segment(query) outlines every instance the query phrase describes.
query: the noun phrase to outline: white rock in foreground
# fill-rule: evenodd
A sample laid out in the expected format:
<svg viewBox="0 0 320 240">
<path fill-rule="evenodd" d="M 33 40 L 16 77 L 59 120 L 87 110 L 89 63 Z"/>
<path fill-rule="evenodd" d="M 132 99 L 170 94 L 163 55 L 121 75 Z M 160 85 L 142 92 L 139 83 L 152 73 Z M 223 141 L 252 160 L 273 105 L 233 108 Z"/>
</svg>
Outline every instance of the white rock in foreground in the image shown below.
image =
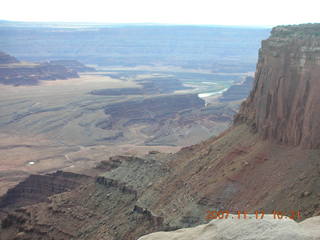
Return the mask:
<svg viewBox="0 0 320 240">
<path fill-rule="evenodd" d="M 212 220 L 210 223 L 191 228 L 180 229 L 172 232 L 158 232 L 146 235 L 137 240 L 320 240 L 320 216 L 310 218 L 300 223 L 295 222 L 289 218 L 278 219 L 274 219 L 272 215 L 265 215 L 263 219 L 255 219 L 255 215 L 248 215 L 252 219 L 239 219 L 234 215 L 229 215 L 229 219 L 220 219 Z"/>
</svg>

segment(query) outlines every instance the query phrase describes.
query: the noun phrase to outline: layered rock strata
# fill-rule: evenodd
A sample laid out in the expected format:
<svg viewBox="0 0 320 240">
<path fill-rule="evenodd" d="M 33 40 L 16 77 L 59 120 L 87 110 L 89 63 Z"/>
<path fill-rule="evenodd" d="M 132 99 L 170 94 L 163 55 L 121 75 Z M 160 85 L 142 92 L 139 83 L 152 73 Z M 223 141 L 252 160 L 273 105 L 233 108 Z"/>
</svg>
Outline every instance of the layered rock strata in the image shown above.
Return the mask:
<svg viewBox="0 0 320 240">
<path fill-rule="evenodd" d="M 309 148 L 320 148 L 320 96 L 319 92 L 320 80 L 320 24 L 306 24 L 308 25 L 288 26 L 281 26 L 273 29 L 269 38 L 262 42 L 262 46 L 259 53 L 259 58 L 256 71 L 254 87 L 249 97 L 242 105 L 240 112 L 236 117 L 235 122 L 246 122 L 256 131 L 260 133 L 264 138 L 277 140 L 278 142 L 296 146 L 300 145 Z"/>
</svg>

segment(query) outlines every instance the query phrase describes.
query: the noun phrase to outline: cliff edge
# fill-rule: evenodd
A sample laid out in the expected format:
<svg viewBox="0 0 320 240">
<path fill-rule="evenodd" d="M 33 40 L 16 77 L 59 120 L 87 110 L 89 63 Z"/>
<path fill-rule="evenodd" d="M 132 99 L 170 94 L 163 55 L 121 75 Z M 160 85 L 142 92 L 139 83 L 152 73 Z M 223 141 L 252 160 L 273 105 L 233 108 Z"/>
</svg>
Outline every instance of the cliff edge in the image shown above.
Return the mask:
<svg viewBox="0 0 320 240">
<path fill-rule="evenodd" d="M 266 139 L 272 139 L 278 142 L 296 146 L 301 146 L 314 149 L 320 147 L 320 97 L 319 93 L 320 89 L 320 24 L 305 24 L 299 25 L 281 26 L 273 28 L 271 35 L 267 40 L 262 41 L 262 46 L 259 52 L 259 57 L 256 70 L 254 87 L 249 97 L 242 105 L 239 113 L 235 119 L 235 123 L 246 122 L 251 128 L 259 133 Z"/>
</svg>

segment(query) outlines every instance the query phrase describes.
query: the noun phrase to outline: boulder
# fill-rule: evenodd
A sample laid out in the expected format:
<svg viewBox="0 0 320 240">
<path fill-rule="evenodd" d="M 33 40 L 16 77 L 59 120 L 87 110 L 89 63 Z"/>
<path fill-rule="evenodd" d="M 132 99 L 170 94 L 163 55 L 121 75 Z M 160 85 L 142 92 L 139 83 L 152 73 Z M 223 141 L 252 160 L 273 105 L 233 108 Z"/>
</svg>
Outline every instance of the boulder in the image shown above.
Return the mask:
<svg viewBox="0 0 320 240">
<path fill-rule="evenodd" d="M 263 219 L 256 219 L 255 215 L 248 215 L 248 219 L 239 218 L 235 215 L 229 215 L 228 219 L 216 219 L 207 224 L 201 225 L 191 228 L 180 229 L 172 232 L 158 232 L 149 234 L 138 239 L 139 240 L 224 240 L 228 239 L 243 240 L 280 240 L 313 240 L 320 239 L 320 216 L 310 218 L 300 223 L 298 223 L 289 218 L 278 219 L 274 219 L 273 215 L 265 215 Z"/>
</svg>

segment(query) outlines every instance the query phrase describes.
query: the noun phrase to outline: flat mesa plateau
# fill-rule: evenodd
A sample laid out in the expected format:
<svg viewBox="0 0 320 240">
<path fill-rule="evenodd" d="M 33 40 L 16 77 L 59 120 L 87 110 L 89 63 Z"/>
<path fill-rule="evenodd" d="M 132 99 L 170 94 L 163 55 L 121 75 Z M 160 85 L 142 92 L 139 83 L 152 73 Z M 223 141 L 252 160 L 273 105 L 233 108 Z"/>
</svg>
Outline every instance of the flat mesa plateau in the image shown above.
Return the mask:
<svg viewBox="0 0 320 240">
<path fill-rule="evenodd" d="M 101 129 L 91 127 L 97 119 L 106 117 L 102 109 L 110 102 L 120 101 L 118 97 L 98 96 L 87 93 L 98 88 L 126 88 L 139 87 L 135 82 L 130 80 L 124 81 L 106 76 L 98 75 L 94 73 L 85 73 L 79 78 L 65 80 L 43 81 L 39 86 L 14 86 L 0 85 L 0 96 L 0 127 L 1 131 L 0 138 L 0 153 L 1 157 L 0 178 L 0 195 L 4 194 L 8 189 L 32 173 L 45 173 L 63 169 L 76 172 L 92 167 L 98 162 L 116 154 L 141 155 L 153 150 L 158 150 L 162 152 L 176 152 L 181 147 L 169 146 L 136 146 L 140 143 L 125 143 L 114 145 L 106 145 L 95 141 L 101 134 Z"/>
<path fill-rule="evenodd" d="M 175 153 L 184 146 L 196 143 L 219 133 L 228 127 L 240 101 L 229 103 L 217 103 L 216 97 L 210 97 L 205 101 L 197 97 L 198 91 L 208 91 L 206 87 L 212 91 L 212 86 L 218 91 L 230 85 L 232 81 L 222 81 L 221 85 L 202 85 L 198 82 L 176 83 L 176 87 L 168 89 L 165 81 L 172 81 L 172 72 L 183 75 L 190 74 L 203 74 L 210 77 L 209 73 L 189 69 L 165 68 L 159 68 L 154 71 L 149 67 L 102 69 L 96 72 L 81 72 L 79 78 L 49 81 L 40 81 L 40 84 L 31 86 L 20 86 L 0 85 L 0 149 L 1 161 L 0 174 L 0 195 L 4 194 L 7 190 L 31 174 L 53 172 L 57 170 L 63 170 L 81 173 L 114 155 L 133 155 L 140 156 L 152 151 L 158 151 L 166 153 Z M 246 73 L 233 74 L 229 79 L 243 77 Z M 171 110 L 172 102 L 180 102 L 179 106 Z M 189 85 L 193 87 L 183 87 Z"/>
</svg>

